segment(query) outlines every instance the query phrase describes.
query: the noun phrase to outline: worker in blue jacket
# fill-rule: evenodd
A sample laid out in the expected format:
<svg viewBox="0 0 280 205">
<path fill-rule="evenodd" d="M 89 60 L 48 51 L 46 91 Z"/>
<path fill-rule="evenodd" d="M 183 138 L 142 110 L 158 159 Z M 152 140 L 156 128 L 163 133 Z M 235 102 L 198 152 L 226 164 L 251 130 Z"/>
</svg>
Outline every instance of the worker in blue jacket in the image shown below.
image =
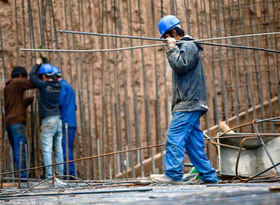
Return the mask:
<svg viewBox="0 0 280 205">
<path fill-rule="evenodd" d="M 74 143 L 76 128 L 77 128 L 76 115 L 77 105 L 76 107 L 75 93 L 74 89 L 71 86 L 66 80 L 61 77 L 61 73 L 59 69 L 55 66 L 53 66 L 53 70 L 61 86 L 60 97 L 60 111 L 62 122 L 62 130 L 63 136 L 62 140 L 63 156 L 65 162 L 66 160 L 66 126 L 65 126 L 67 122 L 68 130 L 67 128 L 68 134 L 68 160 L 72 160 L 74 159 L 73 154 Z M 68 163 L 69 169 L 69 175 L 74 176 L 75 176 L 75 165 L 73 162 L 69 162 L 71 163 Z M 66 175 L 67 174 L 66 163 L 64 166 L 64 175 Z"/>
<path fill-rule="evenodd" d="M 183 171 L 183 164 L 185 157 L 185 151 L 188 155 L 190 160 L 196 169 L 200 176 L 200 178 L 197 182 L 198 184 L 209 183 L 217 183 L 218 179 L 216 173 L 206 155 L 204 148 L 205 147 L 203 133 L 200 129 L 200 118 L 208 111 L 207 102 L 207 94 L 203 68 L 200 57 L 200 53 L 203 49 L 200 45 L 194 42 L 192 37 L 186 36 L 180 26 L 181 21 L 175 16 L 169 15 L 164 17 L 158 22 L 158 27 L 162 38 L 166 39 L 168 43 L 167 57 L 169 64 L 172 69 L 172 91 L 173 95 L 172 104 L 172 110 L 173 118 L 166 133 L 165 175 L 163 177 L 156 179 L 157 182 L 166 183 L 177 181 L 182 181 Z M 180 39 L 180 44 L 175 41 Z"/>
</svg>

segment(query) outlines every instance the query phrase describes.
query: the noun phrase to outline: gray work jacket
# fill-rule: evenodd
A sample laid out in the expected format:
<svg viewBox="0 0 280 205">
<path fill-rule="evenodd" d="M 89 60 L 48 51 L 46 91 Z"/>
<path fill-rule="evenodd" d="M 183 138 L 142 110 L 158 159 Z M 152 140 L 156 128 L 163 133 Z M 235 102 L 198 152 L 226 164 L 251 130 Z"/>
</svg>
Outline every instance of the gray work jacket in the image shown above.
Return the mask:
<svg viewBox="0 0 280 205">
<path fill-rule="evenodd" d="M 199 53 L 202 48 L 200 45 L 190 41 L 185 41 L 185 42 L 174 47 L 173 47 L 167 51 L 167 55 L 168 61 L 172 69 L 172 90 L 173 94 L 172 105 L 172 112 L 188 112 L 200 110 L 207 112 L 208 109 L 207 104 L 207 97 L 206 84 L 204 76 L 204 73 Z M 184 40 L 184 36 L 183 38 L 180 40 Z"/>
</svg>

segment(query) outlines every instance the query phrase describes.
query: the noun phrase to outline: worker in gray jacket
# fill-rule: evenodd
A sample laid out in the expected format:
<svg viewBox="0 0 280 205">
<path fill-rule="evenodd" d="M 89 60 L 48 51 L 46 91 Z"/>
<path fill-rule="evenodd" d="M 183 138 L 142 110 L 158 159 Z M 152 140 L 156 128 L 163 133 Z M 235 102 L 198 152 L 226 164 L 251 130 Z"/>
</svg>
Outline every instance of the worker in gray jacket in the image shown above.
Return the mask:
<svg viewBox="0 0 280 205">
<path fill-rule="evenodd" d="M 165 173 L 163 177 L 156 179 L 157 182 L 163 182 L 182 181 L 183 171 L 183 164 L 185 156 L 185 150 L 188 155 L 190 160 L 200 175 L 200 179 L 196 183 L 217 183 L 218 181 L 215 171 L 207 158 L 204 148 L 205 147 L 203 133 L 200 129 L 200 118 L 208 111 L 207 102 L 207 94 L 203 68 L 200 57 L 200 53 L 203 49 L 200 45 L 193 42 L 193 38 L 189 36 L 184 36 L 184 32 L 179 25 L 182 22 L 175 16 L 169 15 L 162 18 L 158 23 L 158 27 L 162 38 L 166 39 L 168 43 L 167 58 L 172 70 L 172 79 L 173 91 L 172 108 L 173 118 L 168 128 L 166 135 Z M 177 43 L 176 40 L 180 40 L 181 43 Z"/>
</svg>

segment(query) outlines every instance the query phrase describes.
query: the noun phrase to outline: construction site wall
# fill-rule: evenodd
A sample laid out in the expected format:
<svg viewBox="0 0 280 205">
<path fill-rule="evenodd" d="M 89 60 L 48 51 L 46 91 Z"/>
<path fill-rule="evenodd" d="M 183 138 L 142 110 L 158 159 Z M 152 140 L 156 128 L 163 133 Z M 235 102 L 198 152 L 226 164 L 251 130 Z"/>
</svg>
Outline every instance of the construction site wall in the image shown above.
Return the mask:
<svg viewBox="0 0 280 205">
<path fill-rule="evenodd" d="M 65 0 L 0 0 L 0 68 L 1 88 L 5 87 L 5 81 L 9 79 L 13 67 L 19 65 L 24 66 L 29 72 L 40 53 L 31 51 L 21 51 L 22 48 L 74 49 L 105 49 L 129 47 L 162 43 L 161 41 L 136 40 L 120 38 L 68 34 L 59 30 L 68 30 L 136 36 L 159 37 L 157 23 L 164 15 L 173 14 L 183 21 L 181 25 L 185 32 L 197 39 L 201 39 L 248 34 L 267 33 L 280 31 L 280 5 L 278 0 L 217 0 L 213 1 L 197 0 L 163 0 L 159 1 L 149 0 L 79 0 L 75 1 Z M 166 47 L 158 47 L 112 52 L 87 52 L 83 53 L 65 52 L 47 52 L 51 64 L 58 66 L 61 70 L 64 78 L 72 85 L 76 93 L 77 115 L 78 123 L 75 147 L 75 159 L 127 149 L 165 143 L 165 132 L 172 117 L 170 110 L 171 96 L 171 71 L 165 55 Z M 209 112 L 202 118 L 201 129 L 209 131 L 222 120 L 233 126 L 256 119 L 279 116 L 280 95 L 279 80 L 279 53 L 269 52 L 247 49 L 203 45 L 204 50 L 201 54 L 207 83 Z M 143 150 L 77 162 L 77 176 L 87 179 L 96 179 L 115 178 L 117 174 L 129 169 L 163 151 L 163 147 Z M 37 166 L 42 164 L 37 101 L 28 109 L 27 132 L 30 156 L 29 167 Z M 221 44 L 230 44 L 280 50 L 280 35 L 266 35 L 212 41 Z M 4 145 L 6 162 L 5 170 L 12 169 L 11 151 L 2 123 L 2 136 L 5 141 Z M 259 126 L 262 132 L 279 132 L 279 123 L 264 123 Z M 155 162 L 147 173 L 163 173 L 163 156 L 158 167 Z M 215 147 L 209 144 L 208 149 L 212 151 L 211 161 L 216 168 Z M 43 177 L 43 170 L 31 172 L 32 176 Z M 238 131 L 254 132 L 251 127 L 246 127 Z M 134 173 L 133 177 L 146 175 L 145 169 L 138 175 Z M 3 89 L 1 89 L 2 103 L 2 122 L 3 120 Z M 36 95 L 37 91 L 28 91 L 26 95 Z"/>
</svg>

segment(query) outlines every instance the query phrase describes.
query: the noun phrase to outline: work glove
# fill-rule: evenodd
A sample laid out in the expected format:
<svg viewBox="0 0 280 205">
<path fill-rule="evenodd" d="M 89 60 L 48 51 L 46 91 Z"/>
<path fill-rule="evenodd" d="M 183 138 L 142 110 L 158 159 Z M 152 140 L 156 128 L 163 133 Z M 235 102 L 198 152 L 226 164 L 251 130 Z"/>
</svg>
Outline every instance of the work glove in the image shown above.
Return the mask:
<svg viewBox="0 0 280 205">
<path fill-rule="evenodd" d="M 46 57 L 46 53 L 44 52 L 40 52 L 40 58 L 42 58 Z"/>
<path fill-rule="evenodd" d="M 40 52 L 40 57 L 42 60 L 43 65 L 44 64 L 49 63 L 48 60 L 48 59 L 45 52 Z"/>
<path fill-rule="evenodd" d="M 36 64 L 41 65 L 43 61 L 42 62 L 42 58 L 37 58 L 36 60 Z"/>
<path fill-rule="evenodd" d="M 168 43 L 168 49 L 170 49 L 176 46 L 176 40 L 173 38 L 170 37 L 166 38 L 166 39 Z"/>
</svg>

